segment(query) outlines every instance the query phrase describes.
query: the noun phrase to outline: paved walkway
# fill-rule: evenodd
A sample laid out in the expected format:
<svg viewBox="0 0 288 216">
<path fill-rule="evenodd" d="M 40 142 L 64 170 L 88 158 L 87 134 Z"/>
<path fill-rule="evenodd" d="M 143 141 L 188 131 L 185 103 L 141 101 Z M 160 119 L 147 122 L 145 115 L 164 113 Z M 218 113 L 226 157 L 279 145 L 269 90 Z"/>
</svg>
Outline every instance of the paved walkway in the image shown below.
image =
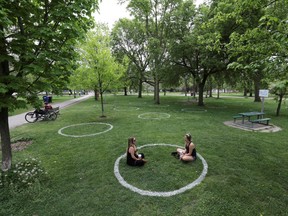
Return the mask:
<svg viewBox="0 0 288 216">
<path fill-rule="evenodd" d="M 25 115 L 27 112 L 20 114 L 9 117 L 9 128 L 11 129 L 24 124 L 28 123 L 25 119 Z M 77 98 L 76 98 L 59 103 L 53 104 L 53 107 L 58 107 L 58 105 L 60 109 L 62 109 L 74 104 L 78 103 L 79 102 L 89 98 L 93 96 L 93 94 L 87 94 L 89 95 L 84 95 Z"/>
</svg>

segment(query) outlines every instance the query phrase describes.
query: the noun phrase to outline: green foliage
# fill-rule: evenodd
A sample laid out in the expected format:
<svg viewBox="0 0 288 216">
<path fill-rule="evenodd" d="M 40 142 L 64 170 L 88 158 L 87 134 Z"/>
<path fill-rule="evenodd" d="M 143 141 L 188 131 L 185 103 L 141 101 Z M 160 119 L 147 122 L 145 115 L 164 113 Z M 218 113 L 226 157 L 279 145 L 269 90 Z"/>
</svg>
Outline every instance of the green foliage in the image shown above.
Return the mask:
<svg viewBox="0 0 288 216">
<path fill-rule="evenodd" d="M 7 1 L 0 0 L 0 14 L 5 16 L 4 19 L 1 15 L 0 26 L 0 110 L 1 125 L 0 131 L 2 152 L 2 170 L 7 170 L 11 168 L 12 155 L 8 122 L 8 113 L 18 108 L 22 108 L 29 104 L 35 107 L 39 107 L 41 100 L 38 99 L 37 94 L 44 91 L 56 93 L 65 88 L 71 70 L 74 66 L 76 41 L 84 36 L 88 29 L 93 26 L 92 13 L 98 4 L 98 0 L 72 1 L 61 0 L 55 1 L 29 0 L 17 1 L 19 0 Z"/>
<path fill-rule="evenodd" d="M 283 96 L 287 94 L 288 94 L 288 80 L 284 80 L 286 81 L 280 81 L 272 83 L 271 83 L 270 87 L 270 91 L 271 93 L 276 95 L 279 96 Z"/>
<path fill-rule="evenodd" d="M 165 0 L 161 1 L 129 1 L 128 9 L 134 17 L 132 21 L 123 20 L 117 25 L 113 34 L 115 41 L 113 47 L 122 55 L 126 54 L 133 63 L 137 62 L 136 69 L 150 68 L 146 73 L 140 73 L 140 78 L 145 77 L 148 83 L 157 88 L 157 81 L 162 82 L 163 86 L 169 86 L 177 85 L 180 79 L 192 74 L 200 90 L 204 87 L 206 80 L 214 74 L 232 85 L 238 85 L 255 92 L 255 102 L 259 99 L 256 95 L 259 89 L 265 87 L 268 82 L 276 78 L 286 79 L 287 73 L 287 12 L 287 0 L 276 1 L 258 0 L 252 2 L 248 0 L 239 1 L 235 0 L 222 0 L 212 1 L 210 5 L 204 4 L 196 9 L 192 1 L 174 1 Z M 139 53 L 145 60 L 149 57 L 148 65 L 138 63 Z M 143 55 L 144 50 L 149 55 Z M 140 49 L 141 45 L 146 49 Z M 199 89 L 199 95 L 203 94 Z M 141 52 L 130 52 L 136 50 Z"/>
<path fill-rule="evenodd" d="M 145 41 L 145 50 L 149 54 L 144 56 L 144 61 L 148 62 L 145 58 L 149 56 L 149 70 L 145 74 L 145 78 L 147 83 L 153 85 L 154 89 L 155 99 L 155 103 L 160 103 L 159 96 L 160 84 L 168 73 L 167 69 L 171 64 L 168 54 L 168 46 L 169 30 L 171 30 L 171 25 L 173 18 L 173 12 L 175 12 L 179 6 L 181 1 L 161 0 L 143 1 L 133 0 L 128 4 L 128 8 L 134 16 L 133 22 L 140 23 L 144 30 L 144 34 L 140 34 Z M 139 69 L 148 68 L 148 66 L 145 65 Z M 143 72 L 139 75 L 143 76 Z M 144 78 L 142 76 L 141 79 L 143 80 Z M 142 53 L 144 50 L 141 50 Z"/>
<path fill-rule="evenodd" d="M 71 78 L 75 86 L 81 87 L 87 89 L 98 89 L 102 93 L 109 89 L 112 89 L 117 86 L 117 82 L 123 71 L 120 64 L 116 62 L 116 61 L 112 55 L 110 47 L 110 42 L 109 31 L 108 27 L 102 24 L 97 24 L 94 29 L 87 33 L 85 40 L 80 43 L 78 48 L 79 56 L 79 60 L 81 63 L 80 67 L 74 72 Z"/>
<path fill-rule="evenodd" d="M 287 58 L 285 57 L 287 52 L 287 27 L 286 22 L 288 14 L 283 12 L 285 7 L 287 11 L 287 4 L 283 3 L 286 1 L 277 1 L 273 2 L 265 1 L 257 1 L 252 3 L 248 1 L 238 1 L 235 7 L 235 11 L 229 13 L 235 13 L 245 21 L 246 23 L 241 22 L 242 27 L 232 33 L 230 39 L 231 39 L 228 48 L 230 59 L 235 59 L 238 63 L 243 65 L 244 71 L 251 77 L 260 70 L 266 73 L 262 73 L 262 79 L 268 78 L 271 82 L 275 79 L 286 79 L 287 69 L 285 69 L 287 64 Z"/>
<path fill-rule="evenodd" d="M 111 34 L 112 41 L 111 41 L 113 52 L 117 59 L 125 59 L 125 57 L 129 59 L 129 64 L 125 74 L 123 73 L 124 77 L 121 78 L 124 82 L 124 86 L 127 87 L 138 86 L 138 84 L 142 85 L 143 80 L 147 78 L 147 72 L 149 61 L 148 43 L 145 31 L 145 25 L 139 21 L 136 20 L 120 19 L 116 24 Z"/>
<path fill-rule="evenodd" d="M 15 163 L 10 170 L 5 172 L 1 172 L 0 181 L 0 190 L 1 190 L 9 188 L 15 190 L 25 190 L 26 188 L 35 186 L 35 184 L 41 183 L 47 179 L 47 173 L 43 168 L 40 161 L 38 159 L 32 158 L 26 158 L 24 161 Z"/>
<path fill-rule="evenodd" d="M 53 91 L 55 92 L 64 87 L 74 63 L 75 53 L 74 47 L 76 40 L 82 37 L 93 24 L 91 13 L 98 5 L 97 1 L 90 0 L 72 3 L 67 1 L 26 1 L 4 1 L 0 0 L 0 13 L 3 15 L 0 22 L 0 59 L 1 65 L 6 65 L 1 70 L 0 76 L 1 80 L 0 95 L 3 100 L 1 100 L 0 107 L 9 107 L 9 109 L 13 109 L 23 105 L 19 99 L 11 96 L 16 92 L 20 98 L 26 98 L 28 103 L 35 104 L 34 96 L 39 92 L 46 91 Z"/>
<path fill-rule="evenodd" d="M 224 13 L 221 11 L 218 13 L 207 6 L 203 5 L 198 9 L 196 9 L 192 2 L 182 1 L 177 11 L 177 16 L 173 17 L 172 27 L 173 27 L 172 33 L 169 36 L 169 51 L 170 57 L 178 70 L 174 72 L 178 74 L 178 79 L 193 76 L 199 92 L 199 97 L 198 104 L 202 106 L 203 104 L 203 97 L 204 87 L 208 78 L 215 74 L 219 74 L 225 72 L 227 59 L 225 51 L 225 44 L 227 35 L 227 23 L 224 22 L 225 18 L 219 16 Z"/>
</svg>

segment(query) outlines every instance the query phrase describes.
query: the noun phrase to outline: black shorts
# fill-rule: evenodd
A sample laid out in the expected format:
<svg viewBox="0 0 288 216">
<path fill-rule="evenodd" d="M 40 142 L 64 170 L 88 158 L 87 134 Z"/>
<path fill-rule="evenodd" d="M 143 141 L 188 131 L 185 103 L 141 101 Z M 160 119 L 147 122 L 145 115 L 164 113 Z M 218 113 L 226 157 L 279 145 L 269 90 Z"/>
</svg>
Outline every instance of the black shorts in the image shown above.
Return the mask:
<svg viewBox="0 0 288 216">
<path fill-rule="evenodd" d="M 128 162 L 127 160 L 127 164 L 131 166 L 142 166 L 146 163 L 142 160 L 133 160 L 135 161 L 130 161 Z M 145 157 L 143 153 L 142 153 L 137 154 L 142 156 L 141 157 L 143 160 Z M 138 159 L 138 156 L 137 157 Z"/>
</svg>

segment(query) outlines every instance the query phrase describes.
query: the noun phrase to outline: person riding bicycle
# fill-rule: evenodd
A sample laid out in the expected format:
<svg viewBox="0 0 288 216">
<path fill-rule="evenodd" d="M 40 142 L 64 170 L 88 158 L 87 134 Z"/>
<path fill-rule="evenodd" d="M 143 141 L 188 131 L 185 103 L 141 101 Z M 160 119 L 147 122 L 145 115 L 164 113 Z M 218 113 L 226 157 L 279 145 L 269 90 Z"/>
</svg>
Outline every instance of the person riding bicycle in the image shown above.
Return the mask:
<svg viewBox="0 0 288 216">
<path fill-rule="evenodd" d="M 47 102 L 46 101 L 44 107 L 45 111 L 47 111 L 53 109 L 51 105 Z"/>
<path fill-rule="evenodd" d="M 45 102 L 44 107 L 44 109 L 42 109 L 40 108 L 35 110 L 35 111 L 37 115 L 40 114 L 46 114 L 48 111 L 53 109 L 53 107 L 47 102 Z"/>
<path fill-rule="evenodd" d="M 28 112 L 25 116 L 25 120 L 30 123 L 37 122 L 35 121 L 42 120 L 55 120 L 57 117 L 57 113 L 59 113 L 59 107 L 56 107 L 56 110 L 58 111 L 55 112 L 53 107 L 50 104 L 46 103 L 45 104 L 43 107 L 36 107 L 34 111 L 32 112 Z"/>
</svg>

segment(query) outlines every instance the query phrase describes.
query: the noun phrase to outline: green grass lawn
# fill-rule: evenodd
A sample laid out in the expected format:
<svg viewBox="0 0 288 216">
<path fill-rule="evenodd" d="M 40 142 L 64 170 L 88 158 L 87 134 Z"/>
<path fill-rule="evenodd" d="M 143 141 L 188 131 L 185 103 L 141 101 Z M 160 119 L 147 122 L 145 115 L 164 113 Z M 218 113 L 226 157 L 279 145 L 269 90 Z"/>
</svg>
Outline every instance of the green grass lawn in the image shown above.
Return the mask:
<svg viewBox="0 0 288 216">
<path fill-rule="evenodd" d="M 272 123 L 283 129 L 275 133 L 265 133 L 246 131 L 226 126 L 222 122 L 232 120 L 232 116 L 241 112 L 261 110 L 261 103 L 254 103 L 252 98 L 234 98 L 224 97 L 219 99 L 211 98 L 205 99 L 205 107 L 198 107 L 184 96 L 172 96 L 166 95 L 161 97 L 161 105 L 154 105 L 152 96 L 145 95 L 140 99 L 135 96 L 105 96 L 105 118 L 100 118 L 102 106 L 92 98 L 62 110 L 56 121 L 48 121 L 26 124 L 11 131 L 11 139 L 32 139 L 33 143 L 23 151 L 13 152 L 13 162 L 21 161 L 29 157 L 35 157 L 42 161 L 42 165 L 48 173 L 47 180 L 27 190 L 20 192 L 0 190 L 0 215 L 134 215 L 190 215 L 240 215 L 287 215 L 288 197 L 288 153 L 287 149 L 288 109 L 284 106 L 279 117 L 275 117 L 276 103 L 272 100 L 265 100 L 265 116 L 270 117 Z M 184 146 L 183 138 L 186 132 L 191 133 L 198 152 L 202 155 L 208 165 L 208 172 L 204 180 L 194 188 L 170 197 L 158 197 L 144 196 L 128 189 L 120 184 L 114 174 L 114 163 L 126 150 L 128 137 L 136 135 L 138 147 L 150 144 L 168 144 Z M 204 168 L 200 159 L 192 163 L 183 163 L 169 154 L 176 148 L 168 145 L 145 146 L 139 150 L 145 154 L 148 163 L 142 168 L 127 167 L 123 158 L 119 163 L 119 172 L 128 184 L 145 191 L 166 192 L 177 190 L 189 184 L 198 178 Z M 60 128 L 65 135 L 76 135 L 76 137 L 59 135 Z"/>
</svg>

